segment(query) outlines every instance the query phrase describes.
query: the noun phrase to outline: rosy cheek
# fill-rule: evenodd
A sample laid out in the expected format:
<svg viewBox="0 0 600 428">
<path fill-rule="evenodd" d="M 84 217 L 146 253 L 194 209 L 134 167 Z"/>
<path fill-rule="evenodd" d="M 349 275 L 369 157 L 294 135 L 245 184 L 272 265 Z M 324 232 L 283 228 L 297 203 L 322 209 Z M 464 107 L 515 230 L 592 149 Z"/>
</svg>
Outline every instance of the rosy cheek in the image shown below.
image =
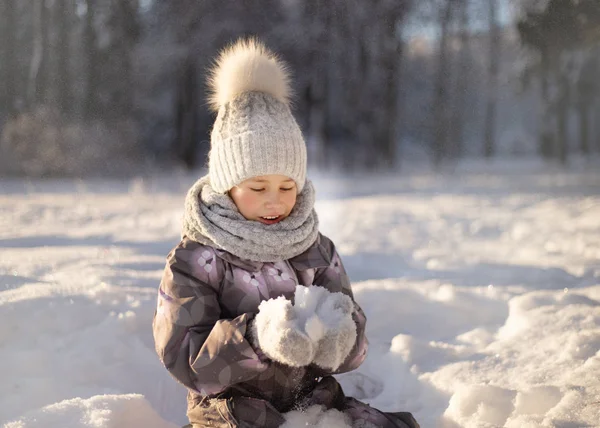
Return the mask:
<svg viewBox="0 0 600 428">
<path fill-rule="evenodd" d="M 248 195 L 248 202 L 254 206 L 256 206 L 260 205 L 262 198 L 259 194 L 255 193 L 252 193 Z"/>
<path fill-rule="evenodd" d="M 254 211 L 256 208 L 259 202 L 257 196 L 250 193 L 245 192 L 241 197 L 239 201 L 243 206 L 247 212 L 250 211 Z"/>
<path fill-rule="evenodd" d="M 286 198 L 286 205 L 290 211 L 292 210 L 296 202 L 296 198 L 295 195 L 291 195 Z"/>
</svg>

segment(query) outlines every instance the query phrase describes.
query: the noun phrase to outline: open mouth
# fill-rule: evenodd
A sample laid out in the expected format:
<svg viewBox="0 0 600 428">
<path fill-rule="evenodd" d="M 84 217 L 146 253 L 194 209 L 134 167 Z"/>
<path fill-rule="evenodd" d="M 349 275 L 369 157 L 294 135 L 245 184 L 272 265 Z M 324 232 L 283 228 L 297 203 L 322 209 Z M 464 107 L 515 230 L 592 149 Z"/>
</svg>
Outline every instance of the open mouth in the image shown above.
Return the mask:
<svg viewBox="0 0 600 428">
<path fill-rule="evenodd" d="M 283 217 L 279 215 L 277 216 L 271 216 L 259 217 L 259 221 L 260 221 L 265 224 L 273 224 L 279 222 L 282 218 Z"/>
</svg>

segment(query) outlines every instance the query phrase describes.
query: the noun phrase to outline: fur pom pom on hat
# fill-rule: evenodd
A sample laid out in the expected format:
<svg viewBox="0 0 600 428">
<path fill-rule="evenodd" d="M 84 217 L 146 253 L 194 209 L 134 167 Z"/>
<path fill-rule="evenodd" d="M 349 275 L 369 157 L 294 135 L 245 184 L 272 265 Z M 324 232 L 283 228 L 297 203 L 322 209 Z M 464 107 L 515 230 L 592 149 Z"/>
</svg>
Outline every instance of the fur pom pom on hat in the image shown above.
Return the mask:
<svg viewBox="0 0 600 428">
<path fill-rule="evenodd" d="M 222 51 L 209 77 L 210 102 L 211 108 L 218 112 L 211 135 L 211 149 L 209 155 L 209 174 L 212 188 L 219 193 L 224 193 L 248 178 L 263 175 L 278 174 L 288 176 L 296 182 L 298 194 L 302 191 L 306 178 L 306 147 L 301 131 L 290 110 L 290 78 L 287 66 L 261 43 L 254 39 L 239 41 Z"/>
<path fill-rule="evenodd" d="M 217 60 L 209 80 L 209 87 L 211 95 L 210 100 L 211 108 L 215 111 L 244 92 L 254 91 L 266 93 L 285 104 L 289 106 L 290 94 L 289 84 L 290 78 L 287 66 L 262 44 L 254 39 L 239 41 L 230 47 L 223 50 Z"/>
</svg>

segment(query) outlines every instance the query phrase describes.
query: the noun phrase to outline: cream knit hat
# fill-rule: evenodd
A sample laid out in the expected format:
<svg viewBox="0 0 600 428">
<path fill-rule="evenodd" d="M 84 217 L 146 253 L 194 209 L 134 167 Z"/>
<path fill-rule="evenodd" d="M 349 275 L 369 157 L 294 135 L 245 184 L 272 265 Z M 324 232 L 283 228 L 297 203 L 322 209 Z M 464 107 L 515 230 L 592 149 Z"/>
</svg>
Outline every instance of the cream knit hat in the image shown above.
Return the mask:
<svg viewBox="0 0 600 428">
<path fill-rule="evenodd" d="M 221 53 L 211 74 L 209 82 L 211 107 L 218 112 L 211 135 L 211 149 L 209 155 L 209 173 L 211 185 L 216 192 L 224 193 L 244 180 L 258 175 L 281 174 L 291 178 L 296 182 L 298 194 L 302 191 L 306 178 L 306 146 L 300 129 L 291 113 L 289 106 L 290 91 L 288 70 L 284 64 L 260 42 L 252 39 L 239 41 Z"/>
</svg>

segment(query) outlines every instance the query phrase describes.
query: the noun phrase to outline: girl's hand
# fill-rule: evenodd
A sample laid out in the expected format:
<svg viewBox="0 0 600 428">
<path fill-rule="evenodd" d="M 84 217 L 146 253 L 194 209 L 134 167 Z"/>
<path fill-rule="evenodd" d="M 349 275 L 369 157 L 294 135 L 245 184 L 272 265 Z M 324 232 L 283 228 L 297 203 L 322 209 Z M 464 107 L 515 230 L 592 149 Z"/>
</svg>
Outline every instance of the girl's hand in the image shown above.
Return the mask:
<svg viewBox="0 0 600 428">
<path fill-rule="evenodd" d="M 340 367 L 353 348 L 356 338 L 356 324 L 352 317 L 354 303 L 350 297 L 340 292 L 332 293 L 320 286 L 296 286 L 294 309 L 300 325 L 305 333 L 312 341 L 316 350 L 314 358 L 312 362 L 325 369 L 335 371 Z"/>
<path fill-rule="evenodd" d="M 351 298 L 341 293 L 329 293 L 317 309 L 316 314 L 316 318 L 318 322 L 313 320 L 312 324 L 319 324 L 323 326 L 320 331 L 322 331 L 321 337 L 316 346 L 317 349 L 313 363 L 325 369 L 335 371 L 340 367 L 350 353 L 356 340 L 356 324 L 352 317 L 354 305 Z M 311 327 L 307 321 L 307 330 Z"/>
<path fill-rule="evenodd" d="M 262 302 L 259 307 L 259 311 L 252 324 L 252 334 L 255 342 L 266 356 L 275 361 L 294 367 L 300 367 L 308 365 L 313 361 L 316 351 L 314 344 L 308 336 L 298 325 L 298 319 L 290 301 L 281 296 L 280 297 Z"/>
</svg>

